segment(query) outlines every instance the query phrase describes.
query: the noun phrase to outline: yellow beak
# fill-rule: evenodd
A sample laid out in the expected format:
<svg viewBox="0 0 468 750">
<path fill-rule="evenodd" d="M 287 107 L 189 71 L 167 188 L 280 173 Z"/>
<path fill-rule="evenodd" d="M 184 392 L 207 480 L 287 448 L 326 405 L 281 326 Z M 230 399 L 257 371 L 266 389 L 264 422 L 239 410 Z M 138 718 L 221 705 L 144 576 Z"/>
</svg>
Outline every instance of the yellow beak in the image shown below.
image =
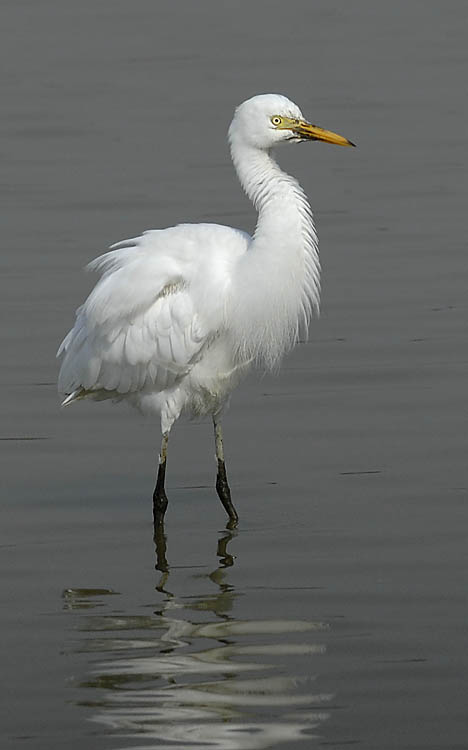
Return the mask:
<svg viewBox="0 0 468 750">
<path fill-rule="evenodd" d="M 304 121 L 301 121 L 284 118 L 284 121 L 280 129 L 288 129 L 290 130 L 299 137 L 305 140 L 319 140 L 338 145 L 345 146 L 356 146 L 352 142 L 340 135 Z"/>
</svg>

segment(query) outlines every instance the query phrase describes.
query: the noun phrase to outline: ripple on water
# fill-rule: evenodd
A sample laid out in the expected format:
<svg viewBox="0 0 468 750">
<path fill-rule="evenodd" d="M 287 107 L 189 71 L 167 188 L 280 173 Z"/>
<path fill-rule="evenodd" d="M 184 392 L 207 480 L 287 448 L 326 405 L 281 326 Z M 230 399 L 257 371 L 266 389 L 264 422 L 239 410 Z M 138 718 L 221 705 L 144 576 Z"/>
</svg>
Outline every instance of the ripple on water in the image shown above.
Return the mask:
<svg viewBox="0 0 468 750">
<path fill-rule="evenodd" d="M 164 549 L 157 550 L 165 563 L 161 584 L 158 588 L 165 598 L 154 615 L 93 614 L 89 609 L 110 607 L 117 592 L 100 589 L 68 589 L 64 592 L 65 608 L 79 615 L 79 638 L 75 651 L 92 654 L 87 674 L 79 683 L 79 704 L 92 706 L 94 712 L 89 718 L 103 727 L 105 733 L 125 741 L 132 750 L 154 748 L 160 750 L 195 747 L 217 748 L 224 750 L 256 750 L 287 742 L 312 743 L 321 723 L 328 718 L 327 708 L 334 695 L 320 691 L 315 674 L 326 649 L 319 636 L 330 628 L 327 622 L 288 619 L 235 619 L 230 606 L 229 616 L 219 604 L 235 597 L 233 587 L 225 584 L 226 568 L 234 564 L 225 547 L 233 536 L 229 534 L 222 539 L 219 569 L 206 575 L 218 588 L 218 594 L 180 599 L 165 590 L 169 572 Z M 302 674 L 291 674 L 288 670 L 302 664 Z M 196 622 L 201 612 L 212 619 Z"/>
</svg>

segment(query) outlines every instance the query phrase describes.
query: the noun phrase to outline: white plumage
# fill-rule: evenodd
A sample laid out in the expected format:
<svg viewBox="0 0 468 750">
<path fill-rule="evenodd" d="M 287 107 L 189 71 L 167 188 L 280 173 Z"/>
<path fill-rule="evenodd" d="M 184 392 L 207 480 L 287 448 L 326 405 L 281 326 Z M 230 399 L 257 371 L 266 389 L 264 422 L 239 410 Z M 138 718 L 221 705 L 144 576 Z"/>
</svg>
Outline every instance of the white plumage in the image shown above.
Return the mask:
<svg viewBox="0 0 468 750">
<path fill-rule="evenodd" d="M 183 408 L 203 414 L 202 401 L 208 399 L 208 411 L 212 410 L 213 397 L 220 393 L 220 376 L 226 377 L 237 363 L 227 359 L 221 332 L 225 324 L 225 304 L 233 263 L 246 250 L 247 239 L 241 232 L 214 225 L 180 225 L 174 228 L 146 232 L 141 237 L 114 245 L 110 252 L 92 262 L 88 268 L 101 272 L 101 278 L 83 306 L 78 311 L 75 325 L 60 347 L 66 352 L 59 379 L 59 391 L 80 398 L 85 395 L 95 398 L 125 398 L 144 412 L 161 414 L 163 432 L 168 431 Z M 218 354 L 217 370 L 207 369 L 205 361 L 208 354 L 213 358 L 215 349 Z"/>
<path fill-rule="evenodd" d="M 127 400 L 144 413 L 161 415 L 161 429 L 166 441 L 159 460 L 164 469 L 168 433 L 181 412 L 198 415 L 211 414 L 218 428 L 217 452 L 219 481 L 220 458 L 224 466 L 219 418 L 233 388 L 254 363 L 271 369 L 296 342 L 301 324 L 307 326 L 313 311 L 319 308 L 319 262 L 316 235 L 309 203 L 297 182 L 281 170 L 271 156 L 270 149 L 281 141 L 321 139 L 350 146 L 347 140 L 306 123 L 298 107 L 281 95 L 259 95 L 245 102 L 236 110 L 229 132 L 232 159 L 242 185 L 258 211 L 258 223 L 253 237 L 239 230 L 215 224 L 182 224 L 167 229 L 146 231 L 139 237 L 113 245 L 109 252 L 92 261 L 88 267 L 102 276 L 77 314 L 75 325 L 65 338 L 57 354 L 65 354 L 59 376 L 59 391 L 66 395 L 64 405 L 82 398 Z M 232 520 L 238 520 L 231 502 L 221 498 Z"/>
</svg>

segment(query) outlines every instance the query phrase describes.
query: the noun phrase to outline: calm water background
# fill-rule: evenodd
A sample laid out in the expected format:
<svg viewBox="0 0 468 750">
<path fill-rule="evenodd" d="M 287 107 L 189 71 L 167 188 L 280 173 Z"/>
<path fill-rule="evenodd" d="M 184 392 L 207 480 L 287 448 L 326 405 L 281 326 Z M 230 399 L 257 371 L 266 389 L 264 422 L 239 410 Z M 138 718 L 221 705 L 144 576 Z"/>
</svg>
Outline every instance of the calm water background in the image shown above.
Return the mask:
<svg viewBox="0 0 468 750">
<path fill-rule="evenodd" d="M 2 6 L 2 175 L 1 334 L 2 574 L 2 748 L 189 748 L 253 749 L 267 747 L 466 748 L 466 532 L 467 524 L 466 303 L 467 7 L 465 2 L 200 2 L 20 2 L 6 0 Z M 252 230 L 255 219 L 231 169 L 224 136 L 235 105 L 249 95 L 280 91 L 298 102 L 310 119 L 359 143 L 355 151 L 317 144 L 284 150 L 279 159 L 302 182 L 315 210 L 324 269 L 323 316 L 311 329 L 310 342 L 297 348 L 278 376 L 248 381 L 236 392 L 225 426 L 228 466 L 241 525 L 230 535 L 215 492 L 210 424 L 181 423 L 175 428 L 169 457 L 167 539 L 152 540 L 151 501 L 159 428 L 122 408 L 84 403 L 62 413 L 57 404 L 55 350 L 93 281 L 80 268 L 114 241 L 183 220 L 221 222 Z"/>
</svg>

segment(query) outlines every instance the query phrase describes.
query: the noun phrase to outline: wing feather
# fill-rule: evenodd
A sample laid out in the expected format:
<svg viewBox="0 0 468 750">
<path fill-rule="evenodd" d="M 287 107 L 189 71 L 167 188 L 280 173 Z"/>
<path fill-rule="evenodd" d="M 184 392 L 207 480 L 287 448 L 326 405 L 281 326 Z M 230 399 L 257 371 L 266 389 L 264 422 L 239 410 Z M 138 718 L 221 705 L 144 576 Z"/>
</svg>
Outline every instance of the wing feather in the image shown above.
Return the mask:
<svg viewBox="0 0 468 750">
<path fill-rule="evenodd" d="M 162 230 L 151 230 L 136 238 L 117 243 L 108 252 L 92 261 L 87 268 L 100 274 L 100 279 L 84 304 L 77 311 L 75 324 L 62 343 L 57 354 L 65 354 L 59 376 L 59 392 L 73 395 L 69 402 L 90 395 L 100 399 L 144 391 L 161 391 L 171 387 L 184 378 L 225 325 L 225 303 L 232 265 L 247 249 L 249 238 L 242 232 L 217 225 L 180 225 Z"/>
<path fill-rule="evenodd" d="M 78 309 L 75 325 L 62 342 L 58 354 L 65 353 L 59 377 L 59 390 L 66 394 L 81 388 L 91 392 L 106 391 L 122 394 L 133 393 L 145 388 L 163 390 L 185 376 L 196 361 L 216 326 L 216 319 L 208 326 L 201 321 L 190 286 L 190 279 L 182 262 L 161 252 L 144 250 L 136 240 L 116 244 L 111 251 L 93 261 L 87 268 L 101 272 L 101 278 L 82 307 Z"/>
</svg>

